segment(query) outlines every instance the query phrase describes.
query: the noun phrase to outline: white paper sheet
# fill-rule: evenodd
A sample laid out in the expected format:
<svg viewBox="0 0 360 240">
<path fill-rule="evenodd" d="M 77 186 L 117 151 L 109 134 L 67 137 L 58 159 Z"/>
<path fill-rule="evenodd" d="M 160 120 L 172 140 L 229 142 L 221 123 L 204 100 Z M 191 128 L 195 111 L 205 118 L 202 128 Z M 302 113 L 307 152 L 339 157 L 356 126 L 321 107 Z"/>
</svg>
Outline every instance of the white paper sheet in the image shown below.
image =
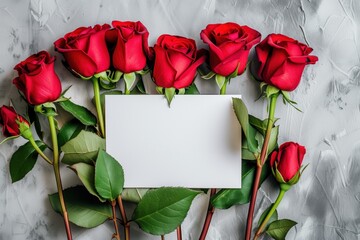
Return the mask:
<svg viewBox="0 0 360 240">
<path fill-rule="evenodd" d="M 125 187 L 134 188 L 145 188 L 167 186 L 178 186 L 196 188 L 241 188 L 241 128 L 232 109 L 232 95 L 176 95 L 169 108 L 163 95 L 110 95 L 106 98 L 106 144 L 107 152 L 117 159 L 124 168 L 125 176 Z"/>
</svg>

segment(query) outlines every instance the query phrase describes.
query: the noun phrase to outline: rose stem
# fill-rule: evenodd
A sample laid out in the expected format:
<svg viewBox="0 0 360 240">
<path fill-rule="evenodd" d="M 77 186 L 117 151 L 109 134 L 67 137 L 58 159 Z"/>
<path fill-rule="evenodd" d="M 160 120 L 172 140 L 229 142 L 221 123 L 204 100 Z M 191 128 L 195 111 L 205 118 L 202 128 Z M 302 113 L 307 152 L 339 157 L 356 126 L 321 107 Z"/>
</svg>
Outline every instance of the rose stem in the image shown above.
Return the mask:
<svg viewBox="0 0 360 240">
<path fill-rule="evenodd" d="M 100 98 L 100 94 L 99 81 L 97 78 L 94 77 L 92 78 L 93 82 L 93 87 L 95 103 L 96 108 L 97 112 L 98 120 L 101 134 L 105 139 L 105 133 L 104 120 L 102 108 Z"/>
<path fill-rule="evenodd" d="M 272 206 L 272 207 L 268 213 L 266 217 L 263 221 L 255 234 L 254 240 L 258 239 L 258 238 L 262 232 L 266 225 L 269 220 L 277 208 L 281 201 L 286 191 L 286 190 L 281 189 L 275 202 Z"/>
<path fill-rule="evenodd" d="M 205 220 L 201 234 L 199 240 L 205 240 L 207 234 L 212 218 L 213 214 L 215 210 L 213 206 L 211 204 L 211 197 L 215 195 L 216 191 L 216 189 L 211 189 L 210 192 L 209 202 L 207 214 Z"/>
<path fill-rule="evenodd" d="M 225 82 L 221 88 L 220 91 L 220 95 L 225 95 L 226 93 L 227 85 L 227 81 L 225 81 Z"/>
<path fill-rule="evenodd" d="M 115 232 L 113 236 L 114 239 L 114 237 L 118 240 L 120 240 L 120 236 L 117 223 L 116 212 L 115 208 L 116 206 L 116 202 L 114 199 L 112 202 L 111 200 L 112 211 L 112 215 L 113 215 L 112 219 L 114 224 Z"/>
<path fill-rule="evenodd" d="M 165 240 L 165 239 L 164 235 L 161 235 L 161 240 Z"/>
<path fill-rule="evenodd" d="M 55 123 L 55 121 L 53 116 L 48 116 L 48 120 L 49 124 L 53 147 L 53 168 L 54 170 L 57 187 L 61 207 L 64 219 L 65 227 L 66 229 L 67 239 L 70 240 L 72 239 L 71 231 L 69 222 L 68 215 L 65 203 L 64 198 L 61 179 L 59 165 L 59 154 L 57 138 Z"/>
<path fill-rule="evenodd" d="M 245 238 L 246 240 L 250 240 L 253 220 L 253 216 L 255 207 L 256 200 L 258 188 L 259 188 L 261 172 L 266 159 L 265 159 L 268 148 L 268 145 L 271 133 L 273 127 L 275 110 L 278 94 L 274 94 L 270 96 L 270 103 L 269 116 L 265 137 L 260 156 L 260 159 L 257 159 L 257 162 L 256 173 L 253 185 L 251 198 L 248 212 L 246 230 Z"/>
<path fill-rule="evenodd" d="M 177 232 L 177 240 L 182 240 L 182 234 L 181 225 L 179 225 L 176 230 Z"/>
<path fill-rule="evenodd" d="M 30 139 L 29 137 L 29 142 L 31 143 L 34 148 L 43 159 L 50 164 L 53 165 L 52 161 L 48 158 L 38 146 L 34 140 L 32 136 Z"/>
<path fill-rule="evenodd" d="M 127 219 L 125 210 L 122 199 L 121 195 L 119 195 L 117 199 L 119 207 L 119 210 L 121 214 L 124 226 L 125 235 L 125 239 L 128 240 L 130 240 L 130 224 Z"/>
</svg>

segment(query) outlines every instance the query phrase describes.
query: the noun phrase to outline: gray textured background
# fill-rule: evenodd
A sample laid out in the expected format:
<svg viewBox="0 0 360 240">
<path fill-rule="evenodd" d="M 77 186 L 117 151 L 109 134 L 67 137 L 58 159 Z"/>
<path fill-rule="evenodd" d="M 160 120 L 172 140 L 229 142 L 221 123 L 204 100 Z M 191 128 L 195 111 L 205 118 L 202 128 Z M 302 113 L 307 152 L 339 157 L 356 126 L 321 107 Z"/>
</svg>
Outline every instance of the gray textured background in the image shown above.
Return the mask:
<svg viewBox="0 0 360 240">
<path fill-rule="evenodd" d="M 280 143 L 291 140 L 299 142 L 307 147 L 308 152 L 304 161 L 310 164 L 299 183 L 287 193 L 278 211 L 281 218 L 290 218 L 300 223 L 289 232 L 288 239 L 359 239 L 360 215 L 360 187 L 359 183 L 360 165 L 360 100 L 360 39 L 360 0 L 252 0 L 241 1 L 229 0 L 138 1 L 96 0 L 92 1 L 78 0 L 0 0 L 0 104 L 8 104 L 10 97 L 16 103 L 20 102 L 17 92 L 11 81 L 16 75 L 12 69 L 17 63 L 30 55 L 43 49 L 55 54 L 52 43 L 66 33 L 80 26 L 86 26 L 118 20 L 141 20 L 150 32 L 149 44 L 153 45 L 159 35 L 165 33 L 181 35 L 194 38 L 200 46 L 204 46 L 199 37 L 199 33 L 209 23 L 232 21 L 257 29 L 263 37 L 272 32 L 286 34 L 310 45 L 320 60 L 317 64 L 306 67 L 300 86 L 291 95 L 299 103 L 302 113 L 279 102 L 276 114 L 280 119 Z M 40 160 L 26 178 L 12 185 L 8 171 L 10 154 L 24 141 L 18 139 L 0 146 L 0 239 L 32 240 L 43 239 L 65 239 L 61 217 L 53 212 L 47 199 L 47 194 L 55 191 L 55 185 L 51 169 Z M 207 239 L 242 239 L 247 209 L 247 205 L 216 212 Z M 265 118 L 267 106 L 263 100 L 253 101 L 258 95 L 258 83 L 252 82 L 246 74 L 233 80 L 228 89 L 228 93 L 242 94 L 252 114 Z M 184 239 L 197 239 L 205 214 L 207 195 L 197 197 L 182 226 Z M 74 79 L 57 60 L 56 69 L 65 86 L 73 85 L 68 95 L 76 102 L 90 107 L 91 87 L 89 83 Z M 94 239 L 110 239 L 113 230 L 110 222 L 94 229 L 88 230 L 73 227 L 74 240 Z M 264 209 L 276 196 L 277 192 L 274 183 L 267 183 L 259 190 L 258 207 Z M 196 79 L 202 93 L 218 93 L 216 83 Z M 63 167 L 64 186 L 72 186 L 77 179 L 71 171 Z M 133 239 L 159 239 L 144 234 L 133 225 Z M 174 234 L 170 234 L 165 239 L 174 239 Z"/>
</svg>

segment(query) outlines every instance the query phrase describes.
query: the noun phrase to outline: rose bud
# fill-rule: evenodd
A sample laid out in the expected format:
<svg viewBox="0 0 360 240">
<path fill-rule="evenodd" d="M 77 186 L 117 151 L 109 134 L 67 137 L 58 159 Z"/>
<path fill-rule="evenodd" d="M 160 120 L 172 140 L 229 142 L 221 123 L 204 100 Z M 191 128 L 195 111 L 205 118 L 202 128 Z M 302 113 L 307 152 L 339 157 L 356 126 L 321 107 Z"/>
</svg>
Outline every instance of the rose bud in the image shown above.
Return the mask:
<svg viewBox="0 0 360 240">
<path fill-rule="evenodd" d="M 272 169 L 274 175 L 277 181 L 282 184 L 284 183 L 290 185 L 297 183 L 300 177 L 301 173 L 301 165 L 306 151 L 305 147 L 293 142 L 286 142 L 281 145 L 277 151 L 273 151 L 270 157 L 270 165 Z"/>
<path fill-rule="evenodd" d="M 129 73 L 139 71 L 145 68 L 147 60 L 149 54 L 148 39 L 149 33 L 145 26 L 140 22 L 132 22 L 128 21 L 124 22 L 118 21 L 113 21 L 111 25 L 115 28 L 107 33 L 107 37 L 111 42 L 115 42 L 115 47 L 112 56 L 113 65 L 115 69 L 124 73 Z"/>
<path fill-rule="evenodd" d="M 24 96 L 29 104 L 35 105 L 39 105 L 48 102 L 52 102 L 56 100 L 60 97 L 62 89 L 60 80 L 56 73 L 54 69 L 54 65 L 55 57 L 51 57 L 49 53 L 45 51 L 38 52 L 40 53 L 32 55 L 25 60 L 16 65 L 14 69 L 18 71 L 19 76 L 14 79 L 13 82 L 20 91 L 23 92 Z"/>
<path fill-rule="evenodd" d="M 260 42 L 261 34 L 255 30 L 246 26 L 241 26 L 236 23 L 229 22 L 222 24 L 209 24 L 205 29 L 201 31 L 200 37 L 205 43 L 209 45 L 210 59 L 210 67 L 214 73 L 224 76 L 228 76 L 232 74 L 237 70 L 236 75 L 242 74 L 246 68 L 249 52 L 252 46 L 257 43 Z"/>
<path fill-rule="evenodd" d="M 2 125 L 2 131 L 4 136 L 7 137 L 13 137 L 18 136 L 24 132 L 29 129 L 30 125 L 28 121 L 21 116 L 16 113 L 13 107 L 11 107 L 3 105 L 0 109 L 0 125 Z"/>
<path fill-rule="evenodd" d="M 80 27 L 54 42 L 55 50 L 62 53 L 67 63 L 73 71 L 85 78 L 91 77 L 95 74 L 103 72 L 109 69 L 110 65 L 110 58 L 105 37 L 106 32 L 110 29 L 110 25 L 106 24 L 102 25 L 96 25 L 93 27 Z"/>
<path fill-rule="evenodd" d="M 312 48 L 289 37 L 279 34 L 269 34 L 261 43 L 256 46 L 256 53 L 260 66 L 257 73 L 259 78 L 266 83 L 276 87 L 281 90 L 288 91 L 292 91 L 299 85 L 302 73 L 306 64 L 315 64 L 319 57 L 309 55 L 313 50 Z"/>
<path fill-rule="evenodd" d="M 177 36 L 173 36 L 165 34 L 159 37 L 154 47 L 155 59 L 153 74 L 153 76 L 155 83 L 158 87 L 181 89 L 188 87 L 193 83 L 197 69 L 205 60 L 205 53 L 201 50 L 197 51 L 196 44 L 193 39 Z"/>
</svg>

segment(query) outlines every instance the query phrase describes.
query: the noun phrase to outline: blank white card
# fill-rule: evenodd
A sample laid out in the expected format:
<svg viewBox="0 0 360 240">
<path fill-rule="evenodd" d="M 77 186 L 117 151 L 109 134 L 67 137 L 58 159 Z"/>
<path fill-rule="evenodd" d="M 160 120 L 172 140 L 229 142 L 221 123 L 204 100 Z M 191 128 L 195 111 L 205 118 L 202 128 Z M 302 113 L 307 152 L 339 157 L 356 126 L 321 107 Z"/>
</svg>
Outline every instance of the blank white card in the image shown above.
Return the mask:
<svg viewBox="0 0 360 240">
<path fill-rule="evenodd" d="M 107 95 L 106 100 L 106 151 L 121 163 L 125 173 L 125 188 L 152 188 L 164 186 L 178 186 L 192 188 L 241 188 L 241 127 L 237 120 L 232 107 L 232 97 L 241 97 L 228 95 L 176 95 L 169 108 L 164 95 Z"/>
</svg>

